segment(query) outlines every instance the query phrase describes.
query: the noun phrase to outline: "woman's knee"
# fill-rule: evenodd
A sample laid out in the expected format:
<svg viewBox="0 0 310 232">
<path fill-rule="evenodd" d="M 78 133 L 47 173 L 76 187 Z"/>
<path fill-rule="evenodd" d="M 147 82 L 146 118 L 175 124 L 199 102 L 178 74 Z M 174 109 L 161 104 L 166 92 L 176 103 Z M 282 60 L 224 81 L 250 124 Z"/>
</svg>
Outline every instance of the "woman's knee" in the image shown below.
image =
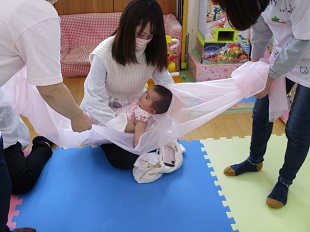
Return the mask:
<svg viewBox="0 0 310 232">
<path fill-rule="evenodd" d="M 132 153 L 125 150 L 118 146 L 114 144 L 104 144 L 100 146 L 104 152 L 107 159 L 112 166 L 116 168 L 124 170 L 128 169 L 132 169 L 135 162 L 138 157 L 138 155 Z"/>
</svg>

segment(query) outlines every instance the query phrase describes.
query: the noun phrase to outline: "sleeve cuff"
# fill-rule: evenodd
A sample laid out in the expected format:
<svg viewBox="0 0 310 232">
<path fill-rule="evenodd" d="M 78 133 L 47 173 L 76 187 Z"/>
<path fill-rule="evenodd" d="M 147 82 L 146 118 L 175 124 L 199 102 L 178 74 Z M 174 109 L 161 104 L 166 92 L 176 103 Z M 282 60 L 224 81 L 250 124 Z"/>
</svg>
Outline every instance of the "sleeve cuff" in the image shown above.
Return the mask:
<svg viewBox="0 0 310 232">
<path fill-rule="evenodd" d="M 269 73 L 269 77 L 270 76 L 274 79 L 276 79 L 280 77 L 282 75 L 280 75 L 274 71 L 273 72 L 272 67 L 270 67 L 269 71 L 268 75 Z"/>
</svg>

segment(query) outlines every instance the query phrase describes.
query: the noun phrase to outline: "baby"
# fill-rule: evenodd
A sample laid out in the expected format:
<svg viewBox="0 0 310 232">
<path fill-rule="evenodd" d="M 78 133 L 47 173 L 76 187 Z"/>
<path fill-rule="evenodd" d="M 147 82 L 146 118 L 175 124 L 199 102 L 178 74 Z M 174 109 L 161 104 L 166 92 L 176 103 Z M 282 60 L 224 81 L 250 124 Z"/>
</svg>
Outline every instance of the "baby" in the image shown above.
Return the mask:
<svg viewBox="0 0 310 232">
<path fill-rule="evenodd" d="M 135 101 L 130 104 L 123 107 L 114 109 L 116 116 L 124 112 L 129 120 L 134 116 L 134 128 L 127 128 L 126 126 L 125 132 L 134 133 L 134 147 L 138 144 L 140 136 L 144 133 L 149 119 L 153 114 L 162 114 L 168 111 L 172 98 L 172 94 L 170 90 L 163 86 L 159 85 L 154 85 L 147 91 L 142 94 L 139 100 Z"/>
</svg>

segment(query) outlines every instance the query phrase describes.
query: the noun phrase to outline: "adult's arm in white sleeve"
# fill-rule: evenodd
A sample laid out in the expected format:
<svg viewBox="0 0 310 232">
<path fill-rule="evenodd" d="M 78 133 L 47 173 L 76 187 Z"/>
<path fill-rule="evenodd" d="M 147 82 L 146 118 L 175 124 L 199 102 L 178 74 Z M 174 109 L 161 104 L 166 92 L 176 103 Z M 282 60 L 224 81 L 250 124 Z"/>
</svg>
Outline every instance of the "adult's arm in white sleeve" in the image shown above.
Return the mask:
<svg viewBox="0 0 310 232">
<path fill-rule="evenodd" d="M 174 83 L 174 81 L 171 75 L 167 69 L 165 69 L 162 71 L 161 72 L 157 69 L 155 69 L 152 76 L 153 79 L 155 84 L 163 85 L 172 84 Z"/>
<path fill-rule="evenodd" d="M 271 40 L 272 36 L 272 32 L 269 27 L 267 23 L 264 20 L 262 16 L 261 15 L 258 19 L 256 24 L 251 27 L 251 40 L 250 40 L 252 48 L 251 55 L 251 59 L 254 60 L 258 60 L 264 56 L 268 44 Z"/>
<path fill-rule="evenodd" d="M 59 113 L 71 120 L 71 124 L 73 131 L 80 132 L 91 129 L 91 120 L 76 103 L 73 98 L 71 93 L 63 83 L 60 68 L 60 36 L 59 19 L 50 19 L 37 24 L 26 31 L 17 39 L 14 48 L 19 55 L 23 60 L 27 66 L 27 81 L 31 84 L 36 86 L 40 94 L 50 107 Z M 29 46 L 34 43 L 36 46 Z"/>
<path fill-rule="evenodd" d="M 109 106 L 109 97 L 108 93 L 106 89 L 106 77 L 107 73 L 106 69 L 98 56 L 94 55 L 91 65 L 90 71 L 85 81 L 84 86 L 84 97 L 81 104 L 82 109 L 92 118 L 95 124 L 104 125 L 109 121 L 115 117 L 115 113 Z"/>
<path fill-rule="evenodd" d="M 277 56 L 272 66 L 270 67 L 269 74 L 272 78 L 276 79 L 281 76 L 287 73 L 294 68 L 299 61 L 303 58 L 305 54 L 309 51 L 310 47 L 310 40 L 301 40 L 297 39 L 293 36 L 290 41 L 284 46 Z"/>
</svg>

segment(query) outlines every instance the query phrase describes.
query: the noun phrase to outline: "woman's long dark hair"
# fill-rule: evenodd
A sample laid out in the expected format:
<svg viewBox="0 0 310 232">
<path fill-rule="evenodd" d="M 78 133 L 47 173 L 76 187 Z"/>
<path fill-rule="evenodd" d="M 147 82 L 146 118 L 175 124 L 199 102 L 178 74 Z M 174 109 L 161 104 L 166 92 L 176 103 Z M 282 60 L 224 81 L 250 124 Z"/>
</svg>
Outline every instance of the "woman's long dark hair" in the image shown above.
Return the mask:
<svg viewBox="0 0 310 232">
<path fill-rule="evenodd" d="M 115 38 L 112 47 L 112 57 L 120 64 L 124 65 L 137 63 L 136 54 L 136 26 L 141 26 L 140 32 L 144 30 L 148 22 L 150 22 L 151 34 L 153 34 L 153 38 L 148 44 L 145 50 L 146 60 L 147 64 L 155 66 L 161 71 L 167 67 L 167 48 L 163 16 L 162 10 L 158 2 L 154 0 L 131 0 L 122 13 L 118 27 L 115 32 Z"/>
<path fill-rule="evenodd" d="M 233 28 L 239 31 L 241 31 L 245 30 L 249 28 L 257 22 L 257 20 L 261 14 L 266 8 L 272 0 L 217 0 L 221 8 L 226 14 L 230 24 Z"/>
</svg>

